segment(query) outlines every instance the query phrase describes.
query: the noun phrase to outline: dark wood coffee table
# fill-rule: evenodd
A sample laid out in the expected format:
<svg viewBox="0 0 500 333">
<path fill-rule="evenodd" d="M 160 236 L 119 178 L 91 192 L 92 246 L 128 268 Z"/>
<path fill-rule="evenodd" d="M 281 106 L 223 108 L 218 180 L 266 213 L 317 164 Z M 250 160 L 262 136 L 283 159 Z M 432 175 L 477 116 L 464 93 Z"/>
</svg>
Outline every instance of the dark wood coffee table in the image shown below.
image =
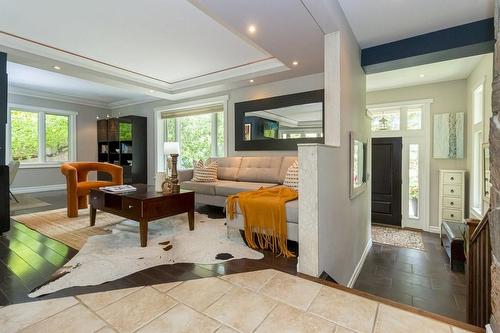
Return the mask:
<svg viewBox="0 0 500 333">
<path fill-rule="evenodd" d="M 141 247 L 147 247 L 148 225 L 149 222 L 183 213 L 188 213 L 189 225 L 189 230 L 194 230 L 194 191 L 181 190 L 182 193 L 166 195 L 154 191 L 154 187 L 141 184 L 132 185 L 137 188 L 137 191 L 120 194 L 106 192 L 98 189 L 94 189 L 90 190 L 90 225 L 95 226 L 96 213 L 96 209 L 139 222 L 140 226 L 140 239 Z"/>
</svg>

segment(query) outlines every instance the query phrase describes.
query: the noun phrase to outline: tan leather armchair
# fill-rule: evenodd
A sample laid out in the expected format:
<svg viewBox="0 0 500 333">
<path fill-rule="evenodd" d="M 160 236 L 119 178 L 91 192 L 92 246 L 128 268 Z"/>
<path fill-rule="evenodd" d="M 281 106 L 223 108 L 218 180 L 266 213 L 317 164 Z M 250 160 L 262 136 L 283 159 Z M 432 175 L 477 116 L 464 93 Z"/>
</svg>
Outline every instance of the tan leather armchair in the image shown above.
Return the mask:
<svg viewBox="0 0 500 333">
<path fill-rule="evenodd" d="M 107 186 L 119 185 L 123 184 L 123 167 L 108 163 L 92 162 L 73 162 L 71 163 L 64 163 L 61 167 L 62 174 L 66 176 L 67 186 L 67 213 L 68 217 L 78 217 L 78 209 L 83 209 L 88 207 L 88 199 L 87 197 L 91 189 Z M 92 171 L 104 172 L 111 175 L 112 179 L 111 181 L 88 181 L 88 173 Z"/>
</svg>

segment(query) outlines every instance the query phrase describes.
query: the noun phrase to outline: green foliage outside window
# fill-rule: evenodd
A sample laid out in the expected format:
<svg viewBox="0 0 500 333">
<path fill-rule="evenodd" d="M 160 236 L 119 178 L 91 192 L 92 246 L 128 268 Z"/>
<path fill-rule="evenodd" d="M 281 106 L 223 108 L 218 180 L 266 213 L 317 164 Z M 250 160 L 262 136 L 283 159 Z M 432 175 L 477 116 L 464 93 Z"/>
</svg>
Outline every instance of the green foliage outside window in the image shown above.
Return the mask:
<svg viewBox="0 0 500 333">
<path fill-rule="evenodd" d="M 33 163 L 40 162 L 39 155 L 40 141 L 39 124 L 39 119 L 42 115 L 41 113 L 12 110 L 10 115 L 11 137 L 11 159 L 23 162 Z M 69 160 L 69 117 L 64 115 L 45 114 L 45 161 L 65 161 Z"/>
<path fill-rule="evenodd" d="M 45 129 L 46 133 L 45 137 L 46 159 L 48 161 L 65 161 L 69 160 L 69 117 L 59 115 L 45 114 Z"/>
<path fill-rule="evenodd" d="M 215 155 L 220 156 L 224 156 L 224 125 L 223 112 L 214 114 L 206 114 L 166 119 L 165 124 L 166 131 L 165 138 L 166 141 L 178 141 L 180 144 L 180 168 L 193 168 L 193 160 L 205 160 Z M 212 153 L 212 121 L 216 121 L 216 139 L 217 145 L 214 149 L 214 153 Z M 176 132 L 178 122 L 179 133 Z"/>
<path fill-rule="evenodd" d="M 25 161 L 27 162 L 37 160 L 39 148 L 38 135 L 38 119 L 39 113 L 18 111 L 12 110 L 10 119 L 11 123 L 11 156 L 13 160 Z"/>
</svg>

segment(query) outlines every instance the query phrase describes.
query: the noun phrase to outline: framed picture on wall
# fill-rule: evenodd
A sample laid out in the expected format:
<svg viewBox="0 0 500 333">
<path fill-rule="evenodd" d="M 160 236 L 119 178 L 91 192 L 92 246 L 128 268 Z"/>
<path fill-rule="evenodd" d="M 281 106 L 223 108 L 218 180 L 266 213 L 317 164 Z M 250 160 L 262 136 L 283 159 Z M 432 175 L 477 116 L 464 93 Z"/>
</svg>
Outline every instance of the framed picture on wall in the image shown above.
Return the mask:
<svg viewBox="0 0 500 333">
<path fill-rule="evenodd" d="M 248 123 L 244 125 L 244 140 L 247 141 L 251 140 L 251 124 Z"/>
<path fill-rule="evenodd" d="M 434 115 L 434 131 L 433 154 L 433 158 L 438 159 L 464 159 L 464 114 L 462 111 L 457 113 L 443 113 Z"/>
</svg>

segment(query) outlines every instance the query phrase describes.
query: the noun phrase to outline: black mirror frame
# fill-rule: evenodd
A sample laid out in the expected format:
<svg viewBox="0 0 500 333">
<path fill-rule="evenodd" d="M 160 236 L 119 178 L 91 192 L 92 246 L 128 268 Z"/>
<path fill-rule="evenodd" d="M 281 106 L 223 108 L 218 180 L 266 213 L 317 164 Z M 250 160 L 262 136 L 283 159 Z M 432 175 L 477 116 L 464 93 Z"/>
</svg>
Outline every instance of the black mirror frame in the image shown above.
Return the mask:
<svg viewBox="0 0 500 333">
<path fill-rule="evenodd" d="M 312 143 L 324 143 L 324 130 L 325 126 L 324 115 L 324 90 L 315 90 L 306 92 L 298 93 L 242 102 L 235 103 L 235 151 L 259 151 L 286 150 L 290 151 L 294 150 L 298 150 L 297 144 Z M 244 141 L 244 121 L 245 113 L 249 112 L 280 108 L 318 102 L 322 102 L 322 121 L 323 137 L 317 138 L 311 138 L 256 140 Z"/>
</svg>

